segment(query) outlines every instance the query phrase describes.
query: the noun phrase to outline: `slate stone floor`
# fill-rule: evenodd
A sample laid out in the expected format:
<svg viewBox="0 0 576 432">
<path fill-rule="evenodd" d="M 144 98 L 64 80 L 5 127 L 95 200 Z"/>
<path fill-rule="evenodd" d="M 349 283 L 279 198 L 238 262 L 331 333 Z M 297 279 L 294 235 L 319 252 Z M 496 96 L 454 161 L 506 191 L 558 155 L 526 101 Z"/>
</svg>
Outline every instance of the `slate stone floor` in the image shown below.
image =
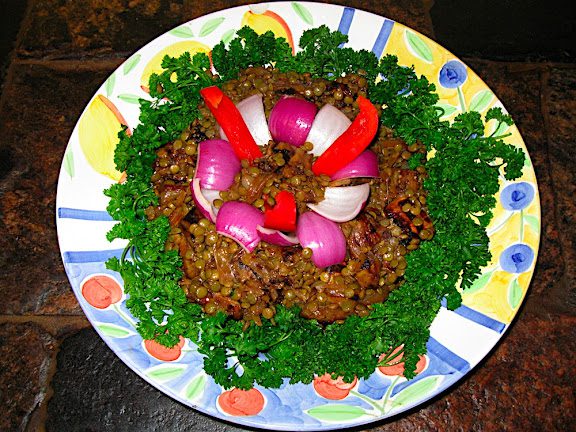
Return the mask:
<svg viewBox="0 0 576 432">
<path fill-rule="evenodd" d="M 3 86 L 0 101 L 0 408 L 0 431 L 235 431 L 244 429 L 196 413 L 155 390 L 124 365 L 91 329 L 72 293 L 60 259 L 56 237 L 54 207 L 57 176 L 67 140 L 83 107 L 108 74 L 140 46 L 184 21 L 244 1 L 152 0 L 21 0 L 0 1 L 0 82 Z M 382 14 L 430 36 L 470 65 L 500 98 L 518 124 L 531 155 L 538 176 L 542 207 L 542 230 L 541 251 L 529 294 L 514 324 L 488 358 L 457 385 L 444 394 L 401 417 L 361 429 L 375 431 L 563 431 L 576 430 L 575 386 L 576 316 L 575 241 L 576 106 L 575 17 L 569 2 L 420 0 L 353 0 L 336 2 Z"/>
</svg>

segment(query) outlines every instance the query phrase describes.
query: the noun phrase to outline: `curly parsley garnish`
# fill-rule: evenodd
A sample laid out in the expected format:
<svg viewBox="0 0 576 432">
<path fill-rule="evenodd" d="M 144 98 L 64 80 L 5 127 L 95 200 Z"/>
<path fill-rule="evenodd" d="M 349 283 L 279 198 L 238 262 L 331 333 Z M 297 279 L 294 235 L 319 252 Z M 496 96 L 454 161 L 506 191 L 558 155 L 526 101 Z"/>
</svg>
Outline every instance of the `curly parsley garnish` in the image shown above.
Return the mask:
<svg viewBox="0 0 576 432">
<path fill-rule="evenodd" d="M 211 75 L 208 55 L 186 53 L 177 58 L 163 59 L 164 73 L 150 77 L 150 93 L 154 101 L 140 100 L 140 123 L 130 135 L 123 129 L 114 157 L 118 170 L 127 172 L 126 182 L 112 186 L 104 193 L 111 198 L 107 210 L 119 222 L 108 234 L 108 239 L 123 238 L 129 242 L 122 260 L 112 258 L 106 265 L 121 274 L 128 297 L 127 306 L 138 321 L 138 330 L 144 339 L 155 339 L 167 346 L 175 345 L 181 335 L 194 341 L 204 358 L 204 370 L 225 387 L 249 388 L 257 383 L 267 387 L 279 387 L 283 381 L 310 383 L 315 376 L 329 372 L 350 382 L 355 377 L 367 377 L 374 372 L 381 354 L 403 344 L 406 377 L 412 377 L 419 354 L 425 353 L 430 327 L 445 297 L 449 308 L 457 308 L 462 301 L 457 285 L 464 289 L 469 287 L 490 259 L 486 227 L 492 215 L 500 170 L 504 168 L 506 179 L 519 178 L 524 161 L 522 150 L 506 143 L 498 136 L 484 136 L 485 122 L 492 121 L 511 124 L 511 118 L 497 109 L 490 109 L 484 119 L 476 112 L 461 113 L 452 123 L 441 121 L 434 85 L 416 75 L 413 69 L 398 65 L 396 56 L 387 55 L 379 61 L 371 52 L 339 47 L 348 37 L 324 26 L 304 32 L 300 41 L 301 50 L 294 56 L 285 40 L 276 38 L 269 32 L 259 36 L 246 26 L 228 46 L 220 43 L 212 50 L 212 62 L 219 75 Z M 322 328 L 317 322 L 300 317 L 298 309 L 279 306 L 274 319 L 243 329 L 243 324 L 221 313 L 211 316 L 205 315 L 199 305 L 190 303 L 178 283 L 182 275 L 181 260 L 176 251 L 165 251 L 164 247 L 170 228 L 165 216 L 148 222 L 143 211 L 158 202 L 149 182 L 156 149 L 173 140 L 198 116 L 199 89 L 235 78 L 243 68 L 271 64 L 282 71 L 309 72 L 313 76 L 333 79 L 343 74 L 362 70 L 370 78 L 369 99 L 384 106 L 380 122 L 409 143 L 421 141 L 434 156 L 426 160 L 415 158 L 410 161 L 411 166 L 425 165 L 428 175 L 424 185 L 428 192 L 428 208 L 435 225 L 436 235 L 407 256 L 408 265 L 402 285 L 391 293 L 385 303 L 374 305 L 368 317 L 351 316 L 342 324 L 332 324 Z"/>
</svg>

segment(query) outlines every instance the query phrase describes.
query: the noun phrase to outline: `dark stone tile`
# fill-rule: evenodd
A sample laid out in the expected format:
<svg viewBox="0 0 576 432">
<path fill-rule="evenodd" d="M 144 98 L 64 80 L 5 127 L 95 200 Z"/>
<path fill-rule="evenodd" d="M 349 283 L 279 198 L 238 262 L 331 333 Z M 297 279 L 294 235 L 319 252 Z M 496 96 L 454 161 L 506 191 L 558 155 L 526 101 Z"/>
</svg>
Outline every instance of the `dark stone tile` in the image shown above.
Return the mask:
<svg viewBox="0 0 576 432">
<path fill-rule="evenodd" d="M 108 2 L 97 0 L 84 0 L 71 2 L 63 0 L 33 0 L 17 51 L 20 56 L 31 57 L 71 58 L 114 53 L 118 52 L 127 54 L 137 49 L 157 36 L 174 27 L 182 21 L 182 1 L 156 0 L 117 0 Z"/>
<path fill-rule="evenodd" d="M 46 430 L 50 432 L 69 431 L 95 431 L 110 430 L 127 432 L 132 431 L 181 431 L 185 430 L 202 432 L 231 431 L 241 431 L 245 429 L 233 427 L 199 413 L 179 403 L 152 387 L 127 367 L 100 338 L 93 330 L 84 330 L 65 340 L 57 357 L 57 370 L 52 381 L 53 396 L 48 404 L 48 415 L 46 421 Z"/>
<path fill-rule="evenodd" d="M 487 84 L 501 101 L 513 118 L 521 133 L 530 155 L 537 178 L 541 204 L 542 222 L 540 252 L 528 299 L 528 305 L 544 314 L 556 307 L 563 308 L 566 298 L 550 296 L 550 292 L 557 284 L 564 270 L 565 264 L 560 242 L 560 229 L 555 220 L 556 204 L 554 186 L 551 175 L 545 121 L 543 115 L 541 81 L 545 69 L 539 67 L 476 61 L 471 60 L 467 62 Z M 551 302 L 546 302 L 543 308 L 541 298 L 550 298 Z"/>
<path fill-rule="evenodd" d="M 57 178 L 63 154 L 74 125 L 84 106 L 111 70 L 58 70 L 36 65 L 14 65 L 8 78 L 2 105 L 0 109 L 0 152 L 3 160 L 0 181 L 0 260 L 2 264 L 0 270 L 0 314 L 19 314 L 26 313 L 49 314 L 79 314 L 80 309 L 69 285 L 61 261 L 55 229 L 55 202 Z"/>
<path fill-rule="evenodd" d="M 55 342 L 49 334 L 35 324 L 27 323 L 23 324 L 9 323 L 2 323 L 0 328 L 0 402 L 3 414 L 0 418 L 0 430 L 7 431 L 25 430 L 34 412 L 45 399 L 47 390 L 47 379 L 51 367 L 52 357 L 55 352 Z"/>
<path fill-rule="evenodd" d="M 576 318 L 554 316 L 547 319 L 541 319 L 523 314 L 487 361 L 482 362 L 468 378 L 454 389 L 421 409 L 394 422 L 375 428 L 374 432 L 397 431 L 445 431 L 449 430 L 494 432 L 509 431 L 567 431 L 576 429 L 576 402 L 573 385 L 576 375 L 574 368 L 573 353 L 576 348 Z"/>
<path fill-rule="evenodd" d="M 20 24 L 26 8 L 27 2 L 20 0 L 3 0 L 0 4 L 0 90 L 1 90 L 6 70 L 8 66 L 10 54 L 13 48 Z"/>
<path fill-rule="evenodd" d="M 184 1 L 183 9 L 184 17 L 186 21 L 194 19 L 210 13 L 216 12 L 223 9 L 236 7 L 245 5 L 249 3 L 245 0 L 216 0 L 209 2 L 200 2 L 193 0 L 188 1 Z"/>
<path fill-rule="evenodd" d="M 573 62 L 576 57 L 576 52 L 573 42 L 573 37 L 576 26 L 576 19 L 569 2 L 557 0 L 543 2 L 531 1 L 514 1 L 482 0 L 464 4 L 456 0 L 435 0 L 430 12 L 438 42 L 459 56 L 474 56 L 493 59 L 528 59 Z"/>
<path fill-rule="evenodd" d="M 576 307 L 576 271 L 573 265 L 576 261 L 576 203 L 574 199 L 576 195 L 576 152 L 574 148 L 574 126 L 576 122 L 576 69 L 570 68 L 568 69 L 552 69 L 548 83 L 548 101 L 547 112 L 549 123 L 549 142 L 553 184 L 557 208 L 557 221 L 562 233 L 560 240 L 566 265 L 564 273 L 559 282 L 559 290 L 569 293 L 568 301 L 572 307 Z"/>
</svg>

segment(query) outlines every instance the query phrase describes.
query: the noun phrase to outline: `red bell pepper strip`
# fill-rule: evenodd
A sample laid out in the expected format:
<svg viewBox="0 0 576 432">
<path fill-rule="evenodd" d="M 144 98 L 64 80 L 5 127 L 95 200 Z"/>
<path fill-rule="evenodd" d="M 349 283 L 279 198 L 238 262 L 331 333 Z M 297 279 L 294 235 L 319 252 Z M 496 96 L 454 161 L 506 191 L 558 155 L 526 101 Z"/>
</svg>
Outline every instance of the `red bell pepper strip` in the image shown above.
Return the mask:
<svg viewBox="0 0 576 432">
<path fill-rule="evenodd" d="M 357 101 L 360 111 L 347 130 L 342 133 L 331 145 L 324 153 L 319 156 L 312 166 L 312 171 L 317 175 L 325 174 L 331 176 L 359 156 L 368 146 L 374 138 L 377 132 L 379 122 L 377 109 L 368 99 L 362 96 L 358 96 Z"/>
<path fill-rule="evenodd" d="M 285 190 L 277 193 L 275 199 L 276 203 L 274 207 L 266 206 L 264 213 L 264 227 L 289 232 L 295 231 L 297 215 L 296 203 L 294 195 L 290 192 Z"/>
<path fill-rule="evenodd" d="M 199 91 L 208 107 L 223 130 L 235 153 L 240 160 L 246 159 L 251 162 L 255 159 L 261 157 L 262 153 L 250 132 L 239 111 L 231 99 L 227 96 L 217 86 L 210 86 Z"/>
</svg>

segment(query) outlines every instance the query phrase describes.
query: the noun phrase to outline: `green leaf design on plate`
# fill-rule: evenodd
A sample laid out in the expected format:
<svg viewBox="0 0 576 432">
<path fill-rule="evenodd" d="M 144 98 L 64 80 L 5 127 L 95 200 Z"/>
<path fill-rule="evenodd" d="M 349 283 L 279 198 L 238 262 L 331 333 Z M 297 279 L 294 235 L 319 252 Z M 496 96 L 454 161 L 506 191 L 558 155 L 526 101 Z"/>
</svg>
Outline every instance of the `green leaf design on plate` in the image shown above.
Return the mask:
<svg viewBox="0 0 576 432">
<path fill-rule="evenodd" d="M 115 73 L 114 73 L 109 76 L 105 83 L 105 89 L 106 95 L 109 99 L 114 90 L 116 79 Z"/>
<path fill-rule="evenodd" d="M 477 279 L 476 279 L 470 287 L 463 292 L 467 294 L 475 292 L 483 288 L 487 285 L 491 278 L 495 270 L 492 270 L 488 272 L 483 274 Z"/>
<path fill-rule="evenodd" d="M 118 98 L 119 99 L 125 102 L 138 105 L 139 104 L 140 96 L 133 94 L 124 93 L 117 96 Z"/>
<path fill-rule="evenodd" d="M 206 376 L 204 373 L 200 373 L 192 379 L 186 387 L 184 393 L 185 398 L 189 400 L 194 400 L 203 393 L 205 387 L 206 381 Z"/>
<path fill-rule="evenodd" d="M 441 117 L 442 118 L 450 116 L 458 110 L 458 107 L 452 105 L 450 104 L 440 102 L 436 104 L 437 107 L 442 109 L 444 112 Z"/>
<path fill-rule="evenodd" d="M 168 381 L 178 377 L 184 373 L 188 366 L 185 365 L 173 365 L 170 364 L 166 365 L 162 365 L 151 368 L 145 374 L 150 377 L 159 381 Z"/>
<path fill-rule="evenodd" d="M 236 33 L 236 30 L 234 29 L 230 29 L 223 34 L 221 40 L 224 44 L 228 44 L 233 38 Z"/>
<path fill-rule="evenodd" d="M 123 70 L 124 75 L 126 75 L 132 71 L 137 65 L 140 62 L 141 56 L 140 54 L 136 54 L 131 57 L 124 63 Z"/>
<path fill-rule="evenodd" d="M 415 56 L 428 63 L 432 63 L 433 61 L 432 51 L 428 45 L 420 36 L 415 33 L 410 31 L 406 31 L 406 40 L 411 50 Z"/>
<path fill-rule="evenodd" d="M 75 173 L 74 160 L 74 156 L 73 152 L 71 148 L 68 148 L 64 156 L 64 168 L 67 174 L 72 178 L 74 177 Z"/>
<path fill-rule="evenodd" d="M 366 414 L 365 410 L 359 407 L 355 406 L 335 404 L 328 404 L 312 408 L 307 411 L 308 414 L 313 417 L 323 421 L 340 422 L 350 421 L 363 416 Z"/>
<path fill-rule="evenodd" d="M 524 218 L 524 222 L 528 224 L 532 230 L 536 233 L 540 233 L 540 227 L 539 220 L 536 216 L 530 215 L 525 215 Z"/>
<path fill-rule="evenodd" d="M 411 404 L 421 400 L 435 390 L 444 377 L 440 376 L 430 376 L 418 381 L 401 391 L 395 396 L 392 402 L 392 408 L 395 408 Z"/>
<path fill-rule="evenodd" d="M 469 111 L 476 111 L 481 112 L 485 110 L 489 105 L 493 99 L 494 96 L 492 92 L 488 90 L 482 90 L 475 94 L 472 99 L 469 106 Z"/>
<path fill-rule="evenodd" d="M 220 18 L 215 18 L 208 21 L 202 26 L 200 31 L 199 36 L 204 37 L 212 33 L 225 19 L 224 17 L 218 17 Z"/>
<path fill-rule="evenodd" d="M 169 34 L 170 34 L 177 37 L 184 38 L 190 38 L 194 36 L 194 34 L 192 30 L 189 26 L 185 25 L 182 25 L 170 31 Z"/>
<path fill-rule="evenodd" d="M 310 25 L 313 25 L 313 17 L 309 10 L 304 6 L 301 4 L 297 2 L 292 2 L 291 5 L 294 10 L 299 17 L 305 22 Z"/>
<path fill-rule="evenodd" d="M 132 331 L 123 327 L 114 324 L 104 323 L 102 324 L 98 324 L 97 327 L 102 333 L 104 335 L 108 337 L 115 338 L 125 338 L 136 334 Z"/>
<path fill-rule="evenodd" d="M 503 122 L 499 124 L 495 121 L 491 121 L 492 124 L 491 127 L 493 131 L 489 134 L 496 137 L 497 137 L 502 135 L 506 133 L 510 126 L 507 124 Z"/>
<path fill-rule="evenodd" d="M 508 288 L 508 303 L 512 309 L 516 309 L 519 305 L 523 297 L 523 291 L 516 277 L 510 284 Z"/>
</svg>

